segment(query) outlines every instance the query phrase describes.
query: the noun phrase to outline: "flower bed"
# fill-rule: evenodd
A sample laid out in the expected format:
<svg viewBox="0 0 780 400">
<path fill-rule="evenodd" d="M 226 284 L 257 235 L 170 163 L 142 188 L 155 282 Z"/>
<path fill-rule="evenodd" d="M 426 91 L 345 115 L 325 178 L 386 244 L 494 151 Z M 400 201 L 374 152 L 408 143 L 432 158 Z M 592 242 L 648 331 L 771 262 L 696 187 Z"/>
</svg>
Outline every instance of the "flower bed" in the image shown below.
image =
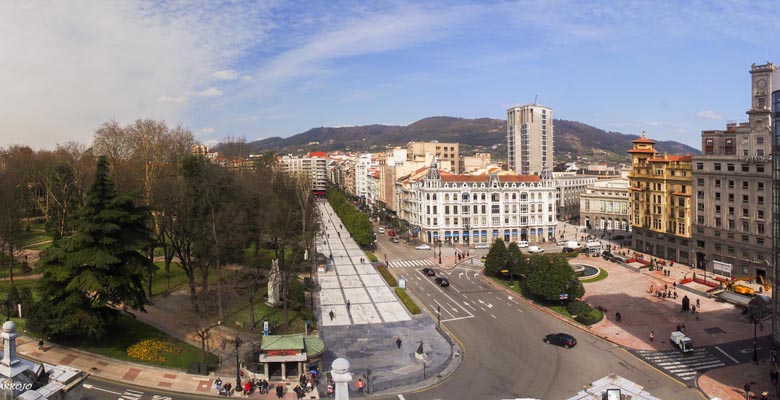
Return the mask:
<svg viewBox="0 0 780 400">
<path fill-rule="evenodd" d="M 151 362 L 159 362 L 164 363 L 166 360 L 166 355 L 173 354 L 177 354 L 181 353 L 181 348 L 168 341 L 165 341 L 153 339 L 147 339 L 136 343 L 127 349 L 127 355 L 132 358 L 142 361 Z"/>
</svg>

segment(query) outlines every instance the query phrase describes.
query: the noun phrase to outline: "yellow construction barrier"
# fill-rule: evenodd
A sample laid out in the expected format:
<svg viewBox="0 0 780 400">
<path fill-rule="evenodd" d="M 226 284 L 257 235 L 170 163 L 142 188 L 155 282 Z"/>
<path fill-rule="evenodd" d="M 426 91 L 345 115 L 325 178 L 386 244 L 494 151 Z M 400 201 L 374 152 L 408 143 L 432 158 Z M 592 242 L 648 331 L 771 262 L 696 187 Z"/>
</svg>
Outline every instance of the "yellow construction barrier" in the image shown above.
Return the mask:
<svg viewBox="0 0 780 400">
<path fill-rule="evenodd" d="M 755 294 L 755 290 L 749 287 L 741 285 L 735 285 L 733 286 L 734 292 L 741 294 L 753 296 Z"/>
</svg>

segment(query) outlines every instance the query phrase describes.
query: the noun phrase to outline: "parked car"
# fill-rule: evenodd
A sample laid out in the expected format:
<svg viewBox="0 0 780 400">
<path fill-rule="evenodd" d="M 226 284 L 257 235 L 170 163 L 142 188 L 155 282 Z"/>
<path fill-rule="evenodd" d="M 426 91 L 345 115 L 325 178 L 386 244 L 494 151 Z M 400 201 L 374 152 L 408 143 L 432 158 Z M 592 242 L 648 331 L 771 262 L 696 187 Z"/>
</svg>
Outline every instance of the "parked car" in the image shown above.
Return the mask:
<svg viewBox="0 0 780 400">
<path fill-rule="evenodd" d="M 480 243 L 482 244 L 478 244 L 473 248 L 478 249 L 488 249 L 490 248 L 489 244 L 485 243 Z"/>
<path fill-rule="evenodd" d="M 449 286 L 449 282 L 447 278 L 443 277 L 437 277 L 436 276 L 435 281 L 440 287 L 445 287 Z"/>
<path fill-rule="evenodd" d="M 568 241 L 566 240 L 559 240 L 557 243 L 558 246 L 566 246 L 566 245 Z"/>
<path fill-rule="evenodd" d="M 576 345 L 577 341 L 574 337 L 568 334 L 564 333 L 558 333 L 554 334 L 550 334 L 544 337 L 544 343 L 551 344 L 561 346 L 568 349 Z"/>
<path fill-rule="evenodd" d="M 394 237 L 391 237 L 390 241 L 393 243 L 399 243 L 400 241 L 398 237 L 392 236 Z"/>
<path fill-rule="evenodd" d="M 385 233 L 385 231 L 384 227 L 379 227 L 378 229 L 378 233 L 383 234 Z"/>
<path fill-rule="evenodd" d="M 421 244 L 417 246 L 414 248 L 417 250 L 429 250 L 432 248 L 429 245 L 425 244 Z"/>
<path fill-rule="evenodd" d="M 519 240 L 518 245 L 521 248 L 525 248 L 529 246 L 529 243 L 526 241 L 520 241 Z"/>
<path fill-rule="evenodd" d="M 543 249 L 538 246 L 529 246 L 527 250 L 528 253 L 530 254 L 534 254 L 543 253 L 544 251 L 544 249 Z"/>
<path fill-rule="evenodd" d="M 564 247 L 562 250 L 563 253 L 573 252 L 575 251 L 579 249 L 568 247 Z"/>
<path fill-rule="evenodd" d="M 609 261 L 613 261 L 613 255 L 612 253 L 608 251 L 605 251 L 601 253 L 602 258 L 605 260 Z"/>
<path fill-rule="evenodd" d="M 430 276 L 435 276 L 435 270 L 432 268 L 423 268 L 422 271 L 425 275 Z"/>
</svg>

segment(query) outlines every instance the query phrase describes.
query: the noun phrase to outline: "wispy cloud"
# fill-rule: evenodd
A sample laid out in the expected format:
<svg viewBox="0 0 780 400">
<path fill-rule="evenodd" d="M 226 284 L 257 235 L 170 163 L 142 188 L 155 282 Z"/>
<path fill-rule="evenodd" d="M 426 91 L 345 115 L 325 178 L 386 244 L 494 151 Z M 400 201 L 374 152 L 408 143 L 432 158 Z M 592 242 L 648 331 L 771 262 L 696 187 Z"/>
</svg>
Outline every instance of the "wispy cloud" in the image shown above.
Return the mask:
<svg viewBox="0 0 780 400">
<path fill-rule="evenodd" d="M 198 96 L 203 97 L 211 97 L 220 96 L 224 93 L 222 91 L 214 87 L 209 88 L 201 91 L 197 93 Z"/>
<path fill-rule="evenodd" d="M 696 116 L 703 119 L 714 120 L 722 120 L 723 116 L 722 115 L 711 110 L 704 110 L 696 113 Z"/>
<path fill-rule="evenodd" d="M 215 79 L 222 80 L 233 80 L 237 79 L 238 75 L 237 71 L 230 69 L 226 69 L 228 70 L 221 70 L 216 72 L 211 76 Z"/>
<path fill-rule="evenodd" d="M 175 96 L 161 95 L 157 100 L 158 102 L 163 103 L 173 103 L 180 104 L 185 103 L 189 100 L 187 96 Z"/>
<path fill-rule="evenodd" d="M 106 120 L 131 121 L 140 117 L 159 118 L 179 122 L 191 103 L 181 94 L 194 92 L 212 78 L 213 71 L 224 71 L 251 46 L 263 41 L 272 25 L 266 18 L 273 3 L 215 3 L 205 2 L 189 5 L 176 2 L 128 1 L 47 2 L 0 2 L 0 65 L 4 66 L 0 79 L 0 145 L 22 143 L 37 147 L 52 147 L 55 143 L 73 140 L 90 143 L 94 129 Z"/>
</svg>

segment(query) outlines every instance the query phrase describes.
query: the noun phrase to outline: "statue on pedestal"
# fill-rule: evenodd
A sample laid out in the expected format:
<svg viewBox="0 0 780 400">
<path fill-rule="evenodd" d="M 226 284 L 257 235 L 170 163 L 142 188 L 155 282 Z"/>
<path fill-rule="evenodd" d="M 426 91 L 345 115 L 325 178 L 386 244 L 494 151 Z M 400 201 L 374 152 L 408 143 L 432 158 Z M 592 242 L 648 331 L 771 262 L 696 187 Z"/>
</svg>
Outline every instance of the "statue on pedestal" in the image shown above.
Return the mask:
<svg viewBox="0 0 780 400">
<path fill-rule="evenodd" d="M 272 262 L 271 270 L 269 274 L 268 285 L 268 297 L 267 304 L 273 306 L 277 306 L 281 304 L 281 275 L 279 269 L 279 260 L 275 258 Z"/>
</svg>

